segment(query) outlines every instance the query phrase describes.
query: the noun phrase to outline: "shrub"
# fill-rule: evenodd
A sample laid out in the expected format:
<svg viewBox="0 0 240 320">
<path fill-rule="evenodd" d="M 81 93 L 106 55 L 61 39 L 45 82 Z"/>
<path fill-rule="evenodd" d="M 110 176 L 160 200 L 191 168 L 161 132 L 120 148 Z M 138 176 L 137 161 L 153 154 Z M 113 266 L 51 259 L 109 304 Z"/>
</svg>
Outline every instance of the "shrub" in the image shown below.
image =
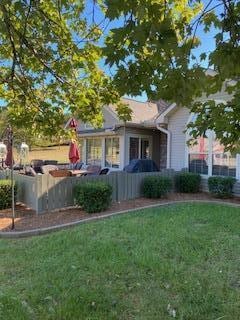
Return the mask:
<svg viewBox="0 0 240 320">
<path fill-rule="evenodd" d="M 176 189 L 178 192 L 189 193 L 195 193 L 199 192 L 200 188 L 201 177 L 199 174 L 187 172 L 182 172 L 184 173 L 177 174 L 175 178 L 175 185 Z"/>
<path fill-rule="evenodd" d="M 160 198 L 165 195 L 171 190 L 172 186 L 172 182 L 170 178 L 169 177 L 155 176 L 148 176 L 143 180 L 142 189 L 143 195 L 148 198 Z"/>
<path fill-rule="evenodd" d="M 81 206 L 86 212 L 91 213 L 100 212 L 106 210 L 109 206 L 111 202 L 112 191 L 112 187 L 108 184 L 103 182 L 88 182 L 86 183 L 77 185 L 74 189 L 74 194 L 75 200 L 77 205 Z"/>
<path fill-rule="evenodd" d="M 12 199 L 12 195 L 11 180 L 0 180 L 0 210 L 6 209 L 11 207 Z M 14 189 L 15 197 L 16 199 L 16 191 L 17 189 L 15 184 Z"/>
<path fill-rule="evenodd" d="M 209 177 L 208 180 L 208 187 L 211 194 L 216 197 L 221 198 L 225 198 L 232 197 L 233 195 L 233 188 L 234 184 L 236 181 L 237 180 L 231 177 L 217 177 L 213 176 L 215 177 Z"/>
</svg>

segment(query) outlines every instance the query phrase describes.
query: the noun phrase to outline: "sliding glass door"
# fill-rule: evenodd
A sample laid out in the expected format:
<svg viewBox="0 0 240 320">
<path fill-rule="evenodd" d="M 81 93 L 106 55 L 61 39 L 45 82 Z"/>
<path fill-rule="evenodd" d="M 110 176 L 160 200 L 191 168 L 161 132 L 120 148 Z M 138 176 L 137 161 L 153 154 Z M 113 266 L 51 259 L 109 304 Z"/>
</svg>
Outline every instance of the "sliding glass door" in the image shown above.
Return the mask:
<svg viewBox="0 0 240 320">
<path fill-rule="evenodd" d="M 149 138 L 137 137 L 130 137 L 129 140 L 129 161 L 131 161 L 133 159 L 146 159 L 150 158 L 150 140 Z"/>
</svg>

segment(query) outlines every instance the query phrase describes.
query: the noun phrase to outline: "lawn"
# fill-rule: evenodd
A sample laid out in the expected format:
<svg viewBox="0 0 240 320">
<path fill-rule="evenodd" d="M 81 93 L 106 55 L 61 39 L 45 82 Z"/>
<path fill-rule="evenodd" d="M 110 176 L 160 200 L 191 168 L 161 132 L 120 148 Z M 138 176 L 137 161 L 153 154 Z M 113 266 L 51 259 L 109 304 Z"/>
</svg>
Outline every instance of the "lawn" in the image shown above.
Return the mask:
<svg viewBox="0 0 240 320">
<path fill-rule="evenodd" d="M 101 319 L 136 319 L 163 320 L 167 319 L 202 320 L 239 319 L 240 307 L 240 208 L 209 204 L 180 204 L 167 207 L 144 210 L 80 226 L 45 236 L 19 240 L 0 240 L 0 318 L 5 320 L 18 319 L 54 319 L 58 320 Z"/>
</svg>

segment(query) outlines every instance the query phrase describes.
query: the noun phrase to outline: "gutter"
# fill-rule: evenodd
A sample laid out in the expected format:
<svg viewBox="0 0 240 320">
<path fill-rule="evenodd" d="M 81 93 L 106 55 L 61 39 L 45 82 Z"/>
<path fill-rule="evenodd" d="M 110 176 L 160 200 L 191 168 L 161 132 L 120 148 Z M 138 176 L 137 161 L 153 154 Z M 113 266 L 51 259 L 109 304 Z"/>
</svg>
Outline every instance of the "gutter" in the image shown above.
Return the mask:
<svg viewBox="0 0 240 320">
<path fill-rule="evenodd" d="M 170 161 L 171 153 L 171 132 L 168 130 L 160 126 L 160 124 L 157 124 L 156 126 L 158 130 L 167 135 L 167 169 L 171 169 Z"/>
</svg>

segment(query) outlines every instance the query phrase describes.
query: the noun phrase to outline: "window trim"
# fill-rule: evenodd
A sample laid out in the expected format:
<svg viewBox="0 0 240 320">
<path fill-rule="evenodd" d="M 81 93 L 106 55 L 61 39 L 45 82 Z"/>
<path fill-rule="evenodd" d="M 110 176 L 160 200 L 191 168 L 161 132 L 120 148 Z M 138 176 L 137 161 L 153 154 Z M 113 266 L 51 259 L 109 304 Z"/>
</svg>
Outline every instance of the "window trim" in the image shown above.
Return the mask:
<svg viewBox="0 0 240 320">
<path fill-rule="evenodd" d="M 90 165 L 88 162 L 87 148 L 88 150 L 87 146 L 87 140 L 100 140 L 101 144 L 101 166 L 102 168 L 102 163 L 103 147 L 102 138 L 100 137 L 101 138 L 97 137 L 88 137 L 84 139 L 86 141 L 85 156 L 85 161 L 86 165 Z"/>
<path fill-rule="evenodd" d="M 119 170 L 121 166 L 121 162 L 120 149 L 121 149 L 120 144 L 120 137 L 118 136 L 107 136 L 103 138 L 104 148 L 104 167 L 107 167 L 106 164 L 106 139 L 111 139 L 111 150 L 112 148 L 113 139 L 118 139 L 119 151 L 119 156 L 118 154 L 119 159 L 119 163 L 117 168 L 112 166 L 112 160 L 111 162 L 111 166 L 108 167 L 109 168 L 115 170 L 113 169 Z"/>
<path fill-rule="evenodd" d="M 214 131 L 210 130 L 207 131 L 208 145 L 208 152 L 204 152 L 201 154 L 207 154 L 208 156 L 208 163 L 207 161 L 208 169 L 208 174 L 202 174 L 201 172 L 201 176 L 206 177 L 214 176 L 213 175 L 213 154 L 214 156 L 213 148 L 213 144 L 214 140 L 216 137 Z M 189 164 L 190 166 L 189 159 L 189 155 L 194 153 L 189 152 L 189 145 L 188 147 L 187 142 L 191 137 L 188 130 L 186 133 L 186 148 L 185 153 L 186 151 L 185 157 L 185 161 L 186 167 L 189 171 Z M 240 180 L 240 154 L 236 154 L 236 173 L 235 178 L 238 180 Z M 192 118 L 192 113 L 190 117 Z"/>
<path fill-rule="evenodd" d="M 130 158 L 129 160 L 130 154 L 129 150 L 130 146 L 130 138 L 139 138 L 139 158 L 140 160 L 141 152 L 141 140 L 144 139 L 148 139 L 149 141 L 149 158 L 152 159 L 152 151 L 153 137 L 150 135 L 146 135 L 130 133 L 126 135 L 127 141 L 125 152 L 126 152 L 126 156 L 127 164 L 130 162 Z"/>
<path fill-rule="evenodd" d="M 82 163 L 83 161 L 84 165 L 88 165 L 87 162 L 87 139 L 100 139 L 101 141 L 102 152 L 101 155 L 101 167 L 103 168 L 107 167 L 105 165 L 105 139 L 108 138 L 118 138 L 119 140 L 119 168 L 114 168 L 110 167 L 111 171 L 118 170 L 122 170 L 124 166 L 123 157 L 123 156 L 125 153 L 123 148 L 124 146 L 123 141 L 123 137 L 119 135 L 114 135 L 92 136 L 85 136 L 83 137 L 79 136 L 79 139 L 83 139 L 82 158 Z"/>
</svg>

